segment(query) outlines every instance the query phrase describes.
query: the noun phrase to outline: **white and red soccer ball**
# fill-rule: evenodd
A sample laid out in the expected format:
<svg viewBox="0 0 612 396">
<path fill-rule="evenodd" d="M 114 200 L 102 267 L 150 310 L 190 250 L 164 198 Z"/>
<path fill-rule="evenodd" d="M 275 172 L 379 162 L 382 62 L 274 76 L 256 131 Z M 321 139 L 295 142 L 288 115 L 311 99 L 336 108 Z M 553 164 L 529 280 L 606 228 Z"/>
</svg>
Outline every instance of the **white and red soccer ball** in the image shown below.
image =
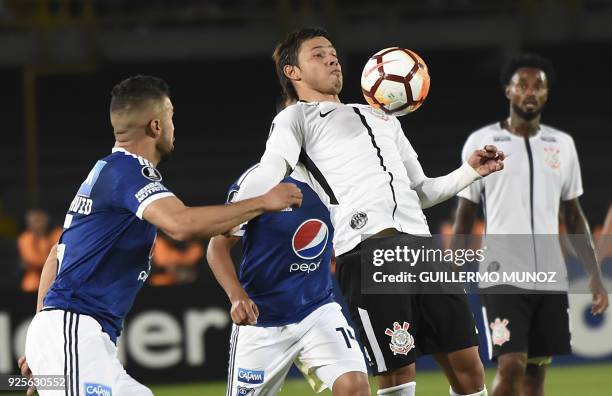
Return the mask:
<svg viewBox="0 0 612 396">
<path fill-rule="evenodd" d="M 380 109 L 389 115 L 400 116 L 410 113 L 419 108 L 427 96 L 430 85 L 430 78 L 427 66 L 421 57 L 411 50 L 397 47 L 392 47 L 381 50 L 368 59 L 364 67 L 361 78 L 361 85 L 363 94 L 366 100 L 372 107 Z"/>
</svg>

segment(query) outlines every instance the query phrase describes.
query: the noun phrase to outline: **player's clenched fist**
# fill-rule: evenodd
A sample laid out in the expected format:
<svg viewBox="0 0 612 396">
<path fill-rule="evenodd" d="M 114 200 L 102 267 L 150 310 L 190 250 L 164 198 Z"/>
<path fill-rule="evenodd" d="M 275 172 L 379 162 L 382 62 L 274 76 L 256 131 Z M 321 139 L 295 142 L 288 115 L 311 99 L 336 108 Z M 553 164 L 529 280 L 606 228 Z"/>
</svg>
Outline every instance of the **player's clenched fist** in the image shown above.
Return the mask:
<svg viewBox="0 0 612 396">
<path fill-rule="evenodd" d="M 279 211 L 291 207 L 299 207 L 301 204 L 303 196 L 301 190 L 296 185 L 289 183 L 281 183 L 268 191 L 267 193 L 263 195 L 264 201 L 264 210 L 269 211 Z"/>
<path fill-rule="evenodd" d="M 484 177 L 494 172 L 502 170 L 504 167 L 505 154 L 493 145 L 486 145 L 484 148 L 474 151 L 467 161 L 472 168 L 474 168 L 480 176 Z"/>
<path fill-rule="evenodd" d="M 259 314 L 257 306 L 248 296 L 244 290 L 241 290 L 238 295 L 231 298 L 232 305 L 230 313 L 233 322 L 237 325 L 256 325 Z"/>
</svg>

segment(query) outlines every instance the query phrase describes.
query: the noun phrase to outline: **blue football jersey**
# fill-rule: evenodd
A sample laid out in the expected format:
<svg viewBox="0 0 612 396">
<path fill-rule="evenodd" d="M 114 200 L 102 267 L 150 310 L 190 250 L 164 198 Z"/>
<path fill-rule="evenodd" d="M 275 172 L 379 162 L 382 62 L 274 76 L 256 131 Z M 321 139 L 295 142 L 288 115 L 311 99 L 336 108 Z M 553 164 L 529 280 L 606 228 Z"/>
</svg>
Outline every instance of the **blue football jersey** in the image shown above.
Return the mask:
<svg viewBox="0 0 612 396">
<path fill-rule="evenodd" d="M 283 182 L 296 184 L 303 192 L 303 201 L 301 207 L 277 212 L 263 214 L 249 221 L 235 235 L 242 236 L 243 254 L 239 269 L 239 279 L 243 288 L 259 308 L 259 315 L 257 326 L 281 326 L 298 322 L 322 305 L 333 301 L 331 274 L 331 260 L 333 252 L 333 228 L 328 210 L 313 190 L 305 183 L 288 176 Z M 230 188 L 227 202 L 232 202 L 242 183 L 254 167 L 240 177 Z"/>
<path fill-rule="evenodd" d="M 114 148 L 112 154 L 98 161 L 80 187 L 68 210 L 64 224 L 64 229 L 57 248 L 58 264 L 57 275 L 44 300 L 44 308 L 57 308 L 91 316 L 99 322 L 103 330 L 115 342 L 121 331 L 124 318 L 130 309 L 137 294 L 146 280 L 150 271 L 150 260 L 156 235 L 156 227 L 142 219 L 143 210 L 155 200 L 173 195 L 161 182 L 162 177 L 158 170 L 147 160 L 121 149 Z"/>
</svg>

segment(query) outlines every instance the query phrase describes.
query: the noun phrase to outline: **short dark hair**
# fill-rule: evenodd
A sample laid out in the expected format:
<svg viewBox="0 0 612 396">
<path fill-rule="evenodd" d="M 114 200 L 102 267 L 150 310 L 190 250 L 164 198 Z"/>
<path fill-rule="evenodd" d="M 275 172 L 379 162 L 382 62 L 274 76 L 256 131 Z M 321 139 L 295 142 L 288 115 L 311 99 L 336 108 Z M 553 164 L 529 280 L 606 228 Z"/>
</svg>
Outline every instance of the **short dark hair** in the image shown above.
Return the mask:
<svg viewBox="0 0 612 396">
<path fill-rule="evenodd" d="M 284 73 L 284 67 L 287 65 L 298 65 L 298 53 L 302 43 L 309 39 L 317 37 L 324 37 L 330 40 L 329 33 L 324 29 L 316 26 L 303 28 L 292 32 L 287 35 L 284 40 L 277 44 L 272 56 L 274 61 L 278 78 L 284 94 L 289 98 L 296 101 L 300 100 L 290 79 Z"/>
<path fill-rule="evenodd" d="M 552 64 L 549 60 L 539 55 L 531 53 L 523 53 L 513 57 L 503 70 L 500 76 L 500 81 L 503 87 L 509 84 L 516 71 L 521 68 L 533 68 L 541 70 L 545 73 L 547 81 L 548 87 L 551 87 L 556 77 Z"/>
<path fill-rule="evenodd" d="M 139 106 L 150 100 L 162 100 L 166 97 L 169 97 L 170 92 L 168 84 L 160 78 L 152 76 L 141 75 L 137 75 L 128 78 L 115 85 L 111 92 L 110 112 L 123 109 L 128 107 Z"/>
</svg>

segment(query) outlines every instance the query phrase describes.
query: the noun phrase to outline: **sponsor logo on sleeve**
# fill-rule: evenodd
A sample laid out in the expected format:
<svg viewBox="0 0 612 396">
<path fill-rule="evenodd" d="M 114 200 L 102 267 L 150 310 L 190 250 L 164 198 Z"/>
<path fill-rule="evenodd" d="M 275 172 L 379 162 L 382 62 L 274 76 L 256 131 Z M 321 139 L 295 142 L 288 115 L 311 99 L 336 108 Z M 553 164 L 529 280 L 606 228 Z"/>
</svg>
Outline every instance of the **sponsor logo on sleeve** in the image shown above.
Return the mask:
<svg viewBox="0 0 612 396">
<path fill-rule="evenodd" d="M 494 136 L 493 139 L 494 142 L 500 142 L 511 141 L 511 138 L 508 136 Z"/>
<path fill-rule="evenodd" d="M 154 182 L 148 184 L 139 190 L 135 195 L 135 197 L 138 201 L 140 203 L 153 194 L 164 191 L 168 191 L 166 187 L 162 184 L 158 182 Z"/>
<path fill-rule="evenodd" d="M 142 175 L 146 178 L 153 181 L 161 181 L 162 179 L 161 173 L 155 168 L 151 166 L 147 165 L 148 166 L 144 166 L 141 170 Z"/>
<path fill-rule="evenodd" d="M 112 396 L 112 388 L 108 386 L 102 384 L 90 383 L 85 383 L 85 396 Z"/>
<path fill-rule="evenodd" d="M 251 370 L 242 368 L 238 368 L 238 381 L 243 383 L 254 384 L 262 384 L 264 381 L 264 370 Z"/>
</svg>

